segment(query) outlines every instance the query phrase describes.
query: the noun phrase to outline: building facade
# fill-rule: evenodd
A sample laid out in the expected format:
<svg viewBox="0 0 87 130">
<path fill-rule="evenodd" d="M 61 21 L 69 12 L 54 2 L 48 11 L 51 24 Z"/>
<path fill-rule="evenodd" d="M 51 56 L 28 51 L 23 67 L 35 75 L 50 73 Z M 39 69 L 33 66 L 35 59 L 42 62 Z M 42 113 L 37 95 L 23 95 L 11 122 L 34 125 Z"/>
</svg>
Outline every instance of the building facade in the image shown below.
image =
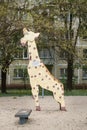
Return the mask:
<svg viewBox="0 0 87 130">
<path fill-rule="evenodd" d="M 22 48 L 21 51 L 18 52 L 18 54 L 16 54 L 14 62 L 12 62 L 12 63 L 9 67 L 7 75 L 7 84 L 22 84 L 24 83 L 29 84 L 29 77 L 27 73 L 27 66 L 29 62 L 27 48 Z M 67 65 L 66 56 L 65 52 L 60 53 L 57 57 L 57 60 L 55 60 L 56 56 L 55 55 L 55 51 L 51 48 L 49 49 L 45 48 L 41 48 L 37 50 L 39 50 L 39 55 L 41 59 L 46 66 L 49 70 L 57 79 L 62 80 L 66 80 L 67 69 Z M 79 63 L 79 59 L 76 59 L 77 62 L 78 60 L 79 66 L 75 66 L 74 73 L 74 81 L 76 84 L 87 83 L 87 66 L 84 62 L 83 64 Z M 87 60 L 87 41 L 85 40 L 80 40 L 77 45 L 77 50 L 78 52 L 85 61 Z M 0 71 L 0 82 L 1 80 L 1 69 Z"/>
</svg>

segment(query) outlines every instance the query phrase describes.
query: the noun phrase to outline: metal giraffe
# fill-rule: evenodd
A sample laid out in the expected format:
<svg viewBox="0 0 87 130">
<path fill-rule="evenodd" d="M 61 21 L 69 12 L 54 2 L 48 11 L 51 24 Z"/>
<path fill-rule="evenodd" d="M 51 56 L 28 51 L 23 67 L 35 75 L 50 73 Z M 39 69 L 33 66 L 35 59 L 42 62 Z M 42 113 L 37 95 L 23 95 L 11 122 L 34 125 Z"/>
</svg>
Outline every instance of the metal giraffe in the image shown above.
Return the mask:
<svg viewBox="0 0 87 130">
<path fill-rule="evenodd" d="M 60 104 L 60 110 L 62 111 L 66 111 L 64 97 L 64 88 L 63 84 L 59 81 L 50 73 L 46 67 L 42 62 L 39 57 L 37 47 L 35 41 L 35 40 L 39 35 L 41 33 L 35 33 L 31 31 L 28 31 L 25 27 L 23 30 L 24 37 L 22 38 L 21 39 L 21 44 L 24 46 L 27 42 L 28 46 L 29 60 L 28 68 L 28 72 L 30 79 L 30 83 L 32 88 L 32 92 L 35 102 L 36 110 L 39 111 L 41 110 L 39 102 L 38 93 L 39 95 L 39 86 L 41 86 L 43 88 L 53 92 L 54 97 L 56 101 Z"/>
</svg>

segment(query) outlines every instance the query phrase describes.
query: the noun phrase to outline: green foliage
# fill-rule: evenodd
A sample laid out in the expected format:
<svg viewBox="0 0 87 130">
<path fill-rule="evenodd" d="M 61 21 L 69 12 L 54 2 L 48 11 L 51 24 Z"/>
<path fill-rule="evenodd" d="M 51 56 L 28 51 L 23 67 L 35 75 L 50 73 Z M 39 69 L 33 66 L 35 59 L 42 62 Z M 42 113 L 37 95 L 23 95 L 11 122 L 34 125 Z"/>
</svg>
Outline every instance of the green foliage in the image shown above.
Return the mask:
<svg viewBox="0 0 87 130">
<path fill-rule="evenodd" d="M 28 25 L 28 21 L 24 20 L 23 18 L 25 14 L 22 6 L 22 11 L 20 7 L 21 6 L 18 2 L 14 1 L 5 1 L 4 3 L 4 1 L 0 3 L 0 65 L 2 69 L 3 67 L 3 71 L 6 70 L 14 59 L 14 57 L 20 47 L 20 40 L 22 33 L 21 35 L 22 31 L 22 27 L 26 25 L 26 26 Z"/>
<path fill-rule="evenodd" d="M 44 37 L 47 36 L 48 38 L 48 43 L 53 43 L 55 42 L 57 46 L 58 46 L 62 49 L 68 52 L 73 54 L 74 57 L 75 53 L 75 48 L 77 37 L 78 36 L 86 35 L 87 30 L 86 28 L 87 24 L 86 26 L 87 21 L 86 17 L 87 11 L 87 1 L 85 0 L 78 0 L 80 1 L 74 0 L 50 0 L 50 1 L 38 3 L 38 5 L 36 6 L 34 6 L 33 10 L 31 12 L 32 15 L 34 20 L 34 26 L 35 30 L 42 32 L 42 36 L 44 33 Z M 78 17 L 80 21 L 78 32 L 76 37 L 74 41 L 72 41 L 72 37 L 70 36 L 71 39 L 67 38 L 66 35 L 72 35 L 72 32 L 73 18 L 77 17 Z M 70 20 L 69 17 L 69 12 L 70 14 Z M 61 21 L 58 19 L 59 17 L 61 20 Z M 69 19 L 70 21 L 70 22 L 68 21 Z"/>
</svg>

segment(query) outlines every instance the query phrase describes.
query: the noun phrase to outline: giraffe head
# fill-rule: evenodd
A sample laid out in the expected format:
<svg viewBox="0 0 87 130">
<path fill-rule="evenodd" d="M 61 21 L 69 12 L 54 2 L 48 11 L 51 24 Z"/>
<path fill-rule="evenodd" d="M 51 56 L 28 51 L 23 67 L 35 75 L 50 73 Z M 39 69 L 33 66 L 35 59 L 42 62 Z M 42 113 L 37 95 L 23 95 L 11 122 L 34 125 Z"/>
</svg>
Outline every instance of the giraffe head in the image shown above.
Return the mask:
<svg viewBox="0 0 87 130">
<path fill-rule="evenodd" d="M 38 37 L 40 33 L 35 33 L 31 31 L 28 31 L 25 27 L 23 30 L 24 37 L 22 37 L 20 41 L 22 42 L 20 43 L 24 46 L 27 42 L 33 42 L 35 39 L 36 38 Z"/>
</svg>

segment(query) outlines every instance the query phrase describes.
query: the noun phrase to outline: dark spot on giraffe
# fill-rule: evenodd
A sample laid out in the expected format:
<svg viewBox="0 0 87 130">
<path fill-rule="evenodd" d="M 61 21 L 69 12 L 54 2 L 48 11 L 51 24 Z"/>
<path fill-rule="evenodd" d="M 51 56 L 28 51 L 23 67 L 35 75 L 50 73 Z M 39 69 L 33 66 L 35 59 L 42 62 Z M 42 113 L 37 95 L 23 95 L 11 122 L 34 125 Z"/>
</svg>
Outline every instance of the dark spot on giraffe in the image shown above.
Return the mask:
<svg viewBox="0 0 87 130">
<path fill-rule="evenodd" d="M 56 88 L 59 90 L 59 87 Z"/>
<path fill-rule="evenodd" d="M 35 50 L 36 48 L 37 47 L 32 48 Z"/>
<path fill-rule="evenodd" d="M 34 77 L 37 77 L 35 74 Z"/>
<path fill-rule="evenodd" d="M 62 89 L 63 91 L 64 89 L 63 84 L 60 85 L 60 86 Z"/>
<path fill-rule="evenodd" d="M 38 100 L 35 101 L 38 102 Z"/>
<path fill-rule="evenodd" d="M 61 94 L 64 96 L 64 93 Z"/>
<path fill-rule="evenodd" d="M 33 78 L 33 76 L 30 77 Z"/>
<path fill-rule="evenodd" d="M 48 70 L 45 71 L 48 72 Z"/>
<path fill-rule="evenodd" d="M 60 87 L 63 87 L 62 83 L 61 85 L 60 83 Z"/>
<path fill-rule="evenodd" d="M 40 75 L 41 75 L 41 73 L 37 73 Z"/>
<path fill-rule="evenodd" d="M 57 83 L 54 85 L 59 85 Z"/>
<path fill-rule="evenodd" d="M 35 68 L 36 69 L 37 69 L 36 65 Z"/>
<path fill-rule="evenodd" d="M 56 95 L 56 92 L 54 92 L 54 95 Z"/>
<path fill-rule="evenodd" d="M 37 95 L 34 95 L 34 97 L 37 97 Z"/>
<path fill-rule="evenodd" d="M 61 95 L 59 98 L 61 99 Z"/>
<path fill-rule="evenodd" d="M 36 56 L 36 60 L 38 57 L 39 56 Z"/>
<path fill-rule="evenodd" d="M 44 77 L 49 77 L 47 75 Z"/>
<path fill-rule="evenodd" d="M 40 79 L 43 81 L 45 79 Z"/>
<path fill-rule="evenodd" d="M 50 77 L 49 80 L 51 80 Z"/>
<path fill-rule="evenodd" d="M 35 87 L 32 88 L 35 89 Z"/>
<path fill-rule="evenodd" d="M 49 89 L 49 86 L 47 86 L 47 89 Z"/>
<path fill-rule="evenodd" d="M 31 45 L 28 46 L 31 47 Z"/>
<path fill-rule="evenodd" d="M 30 69 L 30 67 L 27 68 Z"/>
<path fill-rule="evenodd" d="M 33 59 L 31 58 L 33 57 L 29 56 L 29 60 Z"/>
<path fill-rule="evenodd" d="M 55 88 L 55 86 L 52 87 Z"/>
</svg>

